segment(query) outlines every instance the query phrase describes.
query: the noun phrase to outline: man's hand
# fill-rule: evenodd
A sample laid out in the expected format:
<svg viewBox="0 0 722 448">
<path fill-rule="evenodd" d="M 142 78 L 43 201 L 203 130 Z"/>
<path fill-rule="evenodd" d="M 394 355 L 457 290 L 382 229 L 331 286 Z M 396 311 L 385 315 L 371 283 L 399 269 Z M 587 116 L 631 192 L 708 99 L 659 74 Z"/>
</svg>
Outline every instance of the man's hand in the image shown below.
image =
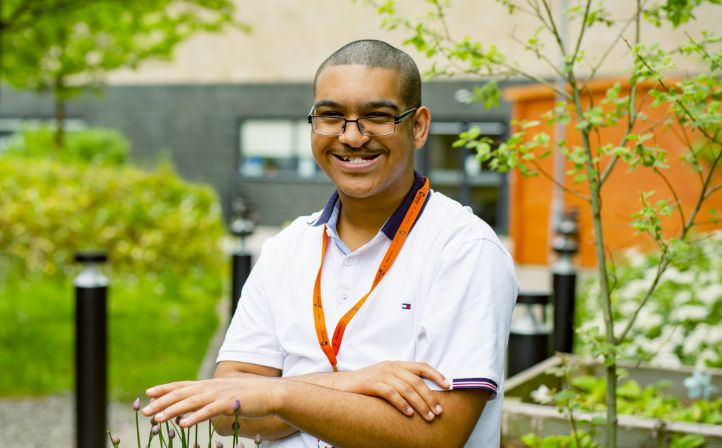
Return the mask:
<svg viewBox="0 0 722 448">
<path fill-rule="evenodd" d="M 356 371 L 320 374 L 287 378 L 295 380 L 321 385 L 342 391 L 356 393 L 381 398 L 385 400 L 407 416 L 412 416 L 415 410 L 424 420 L 431 421 L 443 412 L 441 405 L 437 397 L 421 378 L 430 379 L 443 389 L 448 389 L 449 385 L 445 378 L 435 369 L 425 363 L 393 361 L 384 361 Z"/>
<path fill-rule="evenodd" d="M 259 377 L 248 377 L 244 378 L 221 378 L 199 381 L 187 381 L 171 383 L 152 387 L 145 392 L 148 396 L 155 399 L 141 411 L 147 416 L 154 415 L 156 421 L 160 423 L 169 420 L 178 415 L 192 413 L 181 420 L 180 425 L 184 427 L 189 427 L 218 415 L 234 415 L 233 406 L 234 401 L 238 399 L 242 405 L 237 415 L 248 418 L 262 417 L 274 414 L 276 402 L 276 398 L 273 394 L 275 379 Z"/>
</svg>

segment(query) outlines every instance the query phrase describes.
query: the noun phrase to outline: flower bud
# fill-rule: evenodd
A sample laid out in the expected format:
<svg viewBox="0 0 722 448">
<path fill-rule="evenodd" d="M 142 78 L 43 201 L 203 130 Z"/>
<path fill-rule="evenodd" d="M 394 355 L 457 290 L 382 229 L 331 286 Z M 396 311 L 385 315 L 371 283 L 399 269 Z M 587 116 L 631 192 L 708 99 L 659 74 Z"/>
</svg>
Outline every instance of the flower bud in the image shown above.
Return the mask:
<svg viewBox="0 0 722 448">
<path fill-rule="evenodd" d="M 175 429 L 171 427 L 172 428 L 168 428 L 167 434 L 168 434 L 169 439 L 171 439 L 175 438 L 176 434 Z"/>
<path fill-rule="evenodd" d="M 156 424 L 152 426 L 151 431 L 152 435 L 158 435 L 160 432 L 160 425 Z"/>
<path fill-rule="evenodd" d="M 220 441 L 216 443 L 216 448 L 223 448 L 223 445 Z"/>
<path fill-rule="evenodd" d="M 181 425 L 180 424 L 182 417 L 181 415 L 180 415 L 175 418 L 175 422 L 177 425 Z"/>
<path fill-rule="evenodd" d="M 240 401 L 237 399 L 236 399 L 233 404 L 232 410 L 234 413 L 238 413 L 240 410 Z"/>
<path fill-rule="evenodd" d="M 114 446 L 116 446 L 120 444 L 120 438 L 118 436 L 114 435 L 111 437 L 111 441 Z"/>
<path fill-rule="evenodd" d="M 236 448 L 245 448 L 245 446 L 242 441 L 239 441 L 235 447 Z"/>
<path fill-rule="evenodd" d="M 259 434 L 257 434 L 254 438 L 254 442 L 256 445 L 260 445 L 261 444 L 263 440 L 261 435 Z"/>
<path fill-rule="evenodd" d="M 132 406 L 133 410 L 137 412 L 140 408 L 140 399 L 138 398 L 136 398 Z"/>
</svg>

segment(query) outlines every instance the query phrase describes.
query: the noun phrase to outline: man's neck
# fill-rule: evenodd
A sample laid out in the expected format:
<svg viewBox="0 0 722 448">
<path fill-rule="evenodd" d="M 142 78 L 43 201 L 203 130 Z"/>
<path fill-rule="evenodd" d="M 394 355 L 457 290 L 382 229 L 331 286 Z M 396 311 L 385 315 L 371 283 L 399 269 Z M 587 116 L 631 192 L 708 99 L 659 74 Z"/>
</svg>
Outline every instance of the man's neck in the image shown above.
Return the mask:
<svg viewBox="0 0 722 448">
<path fill-rule="evenodd" d="M 347 196 L 339 191 L 339 196 L 342 204 L 337 224 L 337 232 L 339 237 L 350 250 L 354 251 L 368 242 L 376 235 L 383 225 L 396 210 L 402 202 L 413 185 L 414 177 L 412 176 L 403 189 L 399 188 L 395 194 L 381 197 L 367 198 L 355 198 Z"/>
</svg>

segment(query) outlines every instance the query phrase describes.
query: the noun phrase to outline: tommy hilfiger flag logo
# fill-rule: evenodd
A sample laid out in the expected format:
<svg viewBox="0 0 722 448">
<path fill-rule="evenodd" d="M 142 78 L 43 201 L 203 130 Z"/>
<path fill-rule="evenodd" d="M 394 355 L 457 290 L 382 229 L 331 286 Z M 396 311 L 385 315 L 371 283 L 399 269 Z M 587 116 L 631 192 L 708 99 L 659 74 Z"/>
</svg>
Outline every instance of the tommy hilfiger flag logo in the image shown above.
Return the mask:
<svg viewBox="0 0 722 448">
<path fill-rule="evenodd" d="M 409 303 L 402 303 L 401 305 L 401 309 L 408 310 L 412 309 L 411 308 L 411 304 Z"/>
</svg>

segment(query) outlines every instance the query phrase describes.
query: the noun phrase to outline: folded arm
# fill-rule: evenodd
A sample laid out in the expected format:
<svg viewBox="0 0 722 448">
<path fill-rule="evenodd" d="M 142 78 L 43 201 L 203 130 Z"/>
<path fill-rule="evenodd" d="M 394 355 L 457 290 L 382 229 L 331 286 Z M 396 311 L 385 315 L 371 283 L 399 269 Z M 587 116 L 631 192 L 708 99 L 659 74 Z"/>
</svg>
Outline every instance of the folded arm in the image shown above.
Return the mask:
<svg viewBox="0 0 722 448">
<path fill-rule="evenodd" d="M 303 382 L 342 391 L 379 397 L 389 402 L 400 412 L 411 417 L 415 412 L 430 422 L 444 411 L 436 394 L 433 394 L 422 378 L 430 379 L 443 388 L 448 388 L 448 383 L 440 373 L 425 363 L 403 362 L 390 362 L 386 361 L 353 372 L 319 373 L 287 378 L 291 380 Z M 298 430 L 276 416 L 257 419 L 239 419 L 239 434 L 250 437 L 259 434 L 270 441 L 294 434 Z M 220 362 L 216 368 L 215 378 L 239 378 L 256 376 L 269 377 L 280 377 L 281 371 L 271 367 L 239 362 Z M 222 434 L 231 434 L 235 418 L 220 416 L 213 420 L 216 431 Z"/>
<path fill-rule="evenodd" d="M 181 421 L 182 427 L 190 426 L 215 416 L 225 414 L 227 422 L 233 422 L 232 410 L 233 402 L 238 399 L 241 404 L 239 415 L 246 424 L 246 419 L 258 419 L 272 425 L 282 422 L 288 425 L 287 434 L 291 434 L 291 428 L 301 430 L 337 446 L 414 446 L 463 446 L 475 425 L 488 397 L 488 393 L 481 391 L 462 391 L 432 392 L 445 411 L 430 423 L 415 413 L 411 416 L 402 414 L 386 400 L 361 394 L 339 391 L 327 387 L 281 378 L 248 377 L 220 378 L 206 381 L 174 383 L 153 388 L 148 393 L 157 398 L 142 411 L 147 415 L 156 414 L 156 420 L 161 422 L 186 413 L 193 412 Z M 283 433 L 283 428 L 275 428 L 277 434 Z M 271 421 L 266 417 L 275 417 L 278 421 Z"/>
</svg>

